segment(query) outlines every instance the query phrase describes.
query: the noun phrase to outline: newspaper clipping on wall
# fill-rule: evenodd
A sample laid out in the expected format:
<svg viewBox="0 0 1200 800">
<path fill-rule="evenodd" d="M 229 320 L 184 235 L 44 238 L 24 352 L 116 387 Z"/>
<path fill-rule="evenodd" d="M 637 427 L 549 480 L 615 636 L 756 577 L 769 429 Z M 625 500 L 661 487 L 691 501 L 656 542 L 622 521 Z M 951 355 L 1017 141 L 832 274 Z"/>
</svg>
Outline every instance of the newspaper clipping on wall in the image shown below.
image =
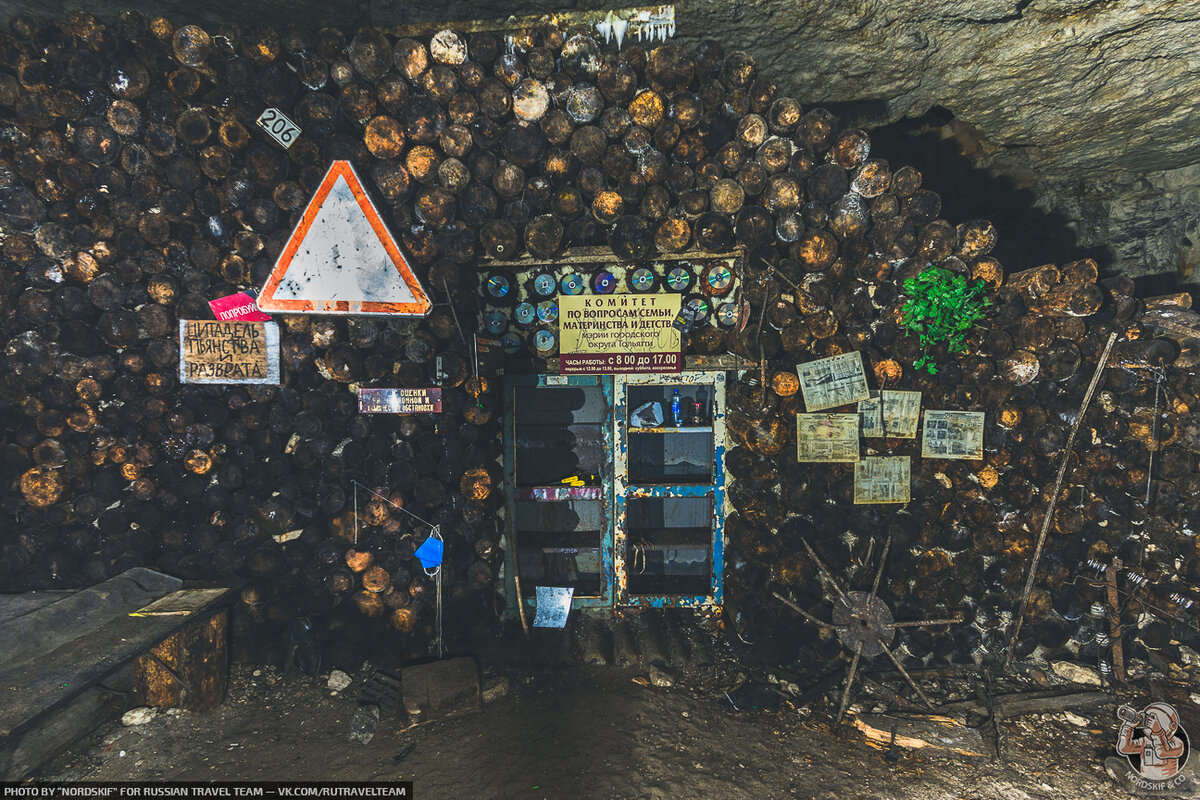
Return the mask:
<svg viewBox="0 0 1200 800">
<path fill-rule="evenodd" d="M 855 464 L 854 479 L 854 504 L 902 504 L 910 501 L 910 488 L 911 482 L 910 459 L 907 455 L 895 457 L 870 457 L 862 459 Z"/>
<path fill-rule="evenodd" d="M 858 411 L 860 419 L 861 435 L 865 438 L 879 438 L 885 435 L 882 417 L 882 406 L 878 391 L 871 389 L 871 398 L 858 402 Z"/>
<path fill-rule="evenodd" d="M 869 399 L 869 391 L 861 356 L 858 350 L 796 365 L 806 410 L 810 413 Z"/>
<path fill-rule="evenodd" d="M 958 459 L 978 460 L 983 458 L 984 412 L 971 412 L 944 410 L 926 410 L 922 438 L 922 457 L 929 458 Z"/>
<path fill-rule="evenodd" d="M 853 413 L 801 413 L 796 415 L 797 421 L 798 462 L 837 463 L 858 462 L 859 455 L 858 415 Z"/>
<path fill-rule="evenodd" d="M 882 390 L 880 394 L 885 435 L 891 438 L 916 438 L 920 411 L 921 393 L 916 391 Z"/>
</svg>

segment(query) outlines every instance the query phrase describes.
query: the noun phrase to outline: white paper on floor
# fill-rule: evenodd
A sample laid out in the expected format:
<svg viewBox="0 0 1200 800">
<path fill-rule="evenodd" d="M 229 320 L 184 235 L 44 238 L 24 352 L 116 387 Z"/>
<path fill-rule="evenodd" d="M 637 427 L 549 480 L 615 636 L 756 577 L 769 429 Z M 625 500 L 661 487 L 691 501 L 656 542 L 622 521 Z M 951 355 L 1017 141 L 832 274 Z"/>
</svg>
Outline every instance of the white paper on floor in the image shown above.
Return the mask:
<svg viewBox="0 0 1200 800">
<path fill-rule="evenodd" d="M 536 615 L 533 623 L 533 627 L 561 628 L 565 626 L 571 606 L 574 588 L 537 586 L 537 592 Z"/>
</svg>

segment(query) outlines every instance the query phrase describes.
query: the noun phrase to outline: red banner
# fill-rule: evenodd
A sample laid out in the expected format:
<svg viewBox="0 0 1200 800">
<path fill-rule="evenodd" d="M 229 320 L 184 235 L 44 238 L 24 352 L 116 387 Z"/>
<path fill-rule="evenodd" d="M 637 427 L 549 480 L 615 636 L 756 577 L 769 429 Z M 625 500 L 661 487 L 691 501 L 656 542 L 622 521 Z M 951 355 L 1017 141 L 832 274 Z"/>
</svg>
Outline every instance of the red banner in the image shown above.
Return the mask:
<svg viewBox="0 0 1200 800">
<path fill-rule="evenodd" d="M 272 317 L 258 309 L 255 298 L 246 292 L 235 294 L 209 301 L 210 307 L 216 319 L 220 321 L 230 321 L 253 322 L 271 321 Z"/>
<path fill-rule="evenodd" d="M 679 373 L 682 369 L 682 360 L 679 352 L 655 352 L 649 353 L 577 354 L 560 355 L 560 375 L 600 374 Z"/>
</svg>

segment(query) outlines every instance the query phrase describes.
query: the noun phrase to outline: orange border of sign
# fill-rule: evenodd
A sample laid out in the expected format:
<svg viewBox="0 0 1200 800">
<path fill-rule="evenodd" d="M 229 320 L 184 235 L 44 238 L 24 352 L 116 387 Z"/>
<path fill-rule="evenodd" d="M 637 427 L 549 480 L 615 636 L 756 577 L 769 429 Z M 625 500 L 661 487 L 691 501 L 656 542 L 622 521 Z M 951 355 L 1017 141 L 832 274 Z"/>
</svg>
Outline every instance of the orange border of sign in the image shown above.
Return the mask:
<svg viewBox="0 0 1200 800">
<path fill-rule="evenodd" d="M 284 312 L 320 314 L 427 316 L 431 312 L 432 304 L 394 239 L 385 226 L 378 212 L 349 161 L 334 160 L 309 203 L 257 298 L 258 309 L 267 312 Z M 318 301 L 275 298 L 274 294 L 291 265 L 294 257 L 339 176 L 345 179 L 360 208 L 398 270 L 402 279 L 417 299 L 412 303 L 363 301 Z"/>
</svg>

